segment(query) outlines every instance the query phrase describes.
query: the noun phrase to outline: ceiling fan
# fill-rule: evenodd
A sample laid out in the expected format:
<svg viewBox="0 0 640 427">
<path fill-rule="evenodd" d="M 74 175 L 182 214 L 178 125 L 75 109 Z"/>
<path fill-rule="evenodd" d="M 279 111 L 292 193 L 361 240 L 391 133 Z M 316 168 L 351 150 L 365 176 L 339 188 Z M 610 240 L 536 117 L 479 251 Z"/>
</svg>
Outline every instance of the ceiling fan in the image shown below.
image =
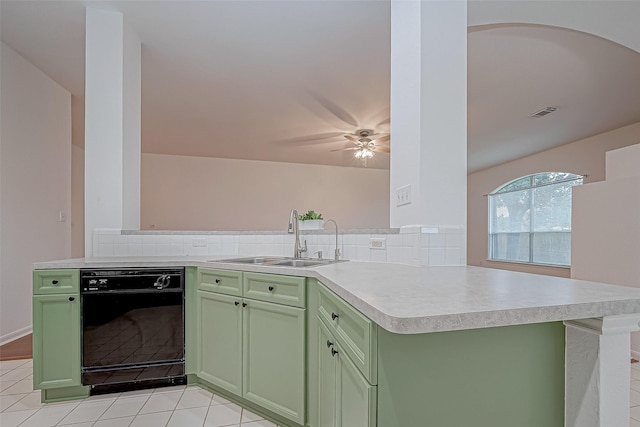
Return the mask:
<svg viewBox="0 0 640 427">
<path fill-rule="evenodd" d="M 373 157 L 376 152 L 389 153 L 390 149 L 388 145 L 383 145 L 384 143 L 388 143 L 390 140 L 390 135 L 387 133 L 376 133 L 371 129 L 358 129 L 352 134 L 348 134 L 342 135 L 348 140 L 355 144 L 355 147 L 349 147 L 341 149 L 331 150 L 332 151 L 354 151 L 354 157 L 363 161 L 365 168 L 367 164 L 367 161 Z"/>
</svg>

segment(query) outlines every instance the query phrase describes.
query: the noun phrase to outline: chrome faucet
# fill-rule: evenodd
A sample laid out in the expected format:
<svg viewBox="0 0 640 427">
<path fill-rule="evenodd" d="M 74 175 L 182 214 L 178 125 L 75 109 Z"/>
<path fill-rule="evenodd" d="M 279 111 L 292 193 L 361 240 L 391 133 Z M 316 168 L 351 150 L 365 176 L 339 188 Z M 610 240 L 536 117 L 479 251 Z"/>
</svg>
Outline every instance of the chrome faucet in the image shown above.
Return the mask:
<svg viewBox="0 0 640 427">
<path fill-rule="evenodd" d="M 294 247 L 294 254 L 293 258 L 298 259 L 302 258 L 302 253 L 307 252 L 307 244 L 305 239 L 304 243 L 304 247 L 301 246 L 299 238 L 299 231 L 298 214 L 297 210 L 293 209 L 290 213 L 288 228 L 288 234 L 295 234 Z"/>
<path fill-rule="evenodd" d="M 336 244 L 334 253 L 334 257 L 335 261 L 338 261 L 341 254 L 340 255 L 340 250 L 338 247 L 338 226 L 335 220 L 331 219 L 329 219 L 325 221 L 325 223 L 332 222 L 334 223 L 336 230 Z"/>
</svg>

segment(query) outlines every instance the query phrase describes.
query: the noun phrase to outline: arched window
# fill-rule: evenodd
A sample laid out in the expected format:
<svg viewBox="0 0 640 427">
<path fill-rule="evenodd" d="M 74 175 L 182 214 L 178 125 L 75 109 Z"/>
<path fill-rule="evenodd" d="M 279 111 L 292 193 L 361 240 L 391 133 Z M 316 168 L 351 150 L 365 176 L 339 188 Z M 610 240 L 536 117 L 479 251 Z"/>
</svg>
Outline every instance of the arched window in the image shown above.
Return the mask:
<svg viewBox="0 0 640 427">
<path fill-rule="evenodd" d="M 522 177 L 501 186 L 489 194 L 489 259 L 493 260 L 554 265 L 569 266 L 571 257 L 571 211 L 572 187 L 583 183 L 583 176 L 561 172 L 545 172 Z"/>
</svg>

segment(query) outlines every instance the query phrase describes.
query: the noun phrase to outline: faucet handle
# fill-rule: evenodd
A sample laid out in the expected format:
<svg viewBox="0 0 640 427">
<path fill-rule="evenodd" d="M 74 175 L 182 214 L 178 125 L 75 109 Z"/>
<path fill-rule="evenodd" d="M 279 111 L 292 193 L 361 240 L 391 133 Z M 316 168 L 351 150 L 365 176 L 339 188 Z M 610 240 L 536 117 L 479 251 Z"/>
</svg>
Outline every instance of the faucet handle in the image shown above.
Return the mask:
<svg viewBox="0 0 640 427">
<path fill-rule="evenodd" d="M 339 260 L 340 256 L 341 256 L 341 252 L 339 248 L 336 248 L 335 251 L 335 259 L 336 261 Z"/>
<path fill-rule="evenodd" d="M 306 253 L 308 251 L 307 242 L 305 238 L 304 242 L 304 246 L 300 248 L 300 252 L 302 253 Z"/>
<path fill-rule="evenodd" d="M 321 250 L 314 252 L 314 255 L 318 254 L 318 260 L 322 260 L 323 255 L 323 251 Z"/>
</svg>

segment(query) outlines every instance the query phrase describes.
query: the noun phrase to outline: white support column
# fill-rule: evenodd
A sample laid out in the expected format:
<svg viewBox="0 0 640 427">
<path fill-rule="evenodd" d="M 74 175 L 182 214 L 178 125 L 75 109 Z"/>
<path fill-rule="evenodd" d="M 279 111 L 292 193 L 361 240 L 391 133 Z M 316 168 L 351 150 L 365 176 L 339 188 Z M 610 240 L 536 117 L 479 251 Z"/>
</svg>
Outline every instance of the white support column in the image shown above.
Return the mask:
<svg viewBox="0 0 640 427">
<path fill-rule="evenodd" d="M 447 234 L 456 236 L 445 240 L 456 241 L 455 245 L 447 248 L 447 256 L 434 264 L 432 256 L 428 254 L 431 237 L 421 236 L 422 265 L 465 264 L 466 242 L 467 146 L 467 2 L 444 0 L 391 0 L 391 155 L 390 178 L 390 226 L 401 228 L 403 233 L 416 230 L 431 234 Z M 408 187 L 411 201 L 398 206 L 397 191 Z M 444 241 L 446 236 L 442 237 L 433 241 Z"/>
<path fill-rule="evenodd" d="M 630 394 L 630 332 L 639 331 L 640 314 L 610 316 L 602 318 L 566 321 L 565 384 L 565 427 L 597 427 L 628 426 L 630 414 L 629 406 Z"/>
<path fill-rule="evenodd" d="M 140 134 L 141 50 L 139 37 L 125 26 L 123 15 L 119 12 L 95 9 L 89 7 L 86 11 L 85 100 L 85 257 L 93 256 L 93 235 L 95 229 L 139 229 L 140 191 Z"/>
</svg>

